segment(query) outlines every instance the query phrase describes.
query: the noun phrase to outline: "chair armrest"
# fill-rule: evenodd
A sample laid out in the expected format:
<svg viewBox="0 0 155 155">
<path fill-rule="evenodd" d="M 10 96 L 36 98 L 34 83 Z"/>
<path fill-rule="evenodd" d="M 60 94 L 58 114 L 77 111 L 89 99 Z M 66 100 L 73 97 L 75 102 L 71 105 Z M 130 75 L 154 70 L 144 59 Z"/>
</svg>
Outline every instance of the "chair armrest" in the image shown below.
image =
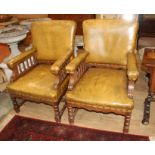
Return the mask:
<svg viewBox="0 0 155 155">
<path fill-rule="evenodd" d="M 15 65 L 21 62 L 26 58 L 31 56 L 32 54 L 36 52 L 36 49 L 34 48 L 31 49 L 27 51 L 23 51 L 20 55 L 18 55 L 10 60 L 9 61 L 7 64 L 10 69 L 13 69 Z"/>
<path fill-rule="evenodd" d="M 66 67 L 66 72 L 72 74 L 75 72 L 75 71 L 84 60 L 85 62 L 85 60 L 89 53 L 83 50 L 79 50 L 78 52 L 78 56 L 73 59 Z"/>
<path fill-rule="evenodd" d="M 128 78 L 129 80 L 133 80 L 133 81 L 137 80 L 139 74 L 137 65 L 136 56 L 134 52 L 131 52 L 127 54 L 127 72 Z"/>
<path fill-rule="evenodd" d="M 8 66 L 13 72 L 11 79 L 11 81 L 15 81 L 16 80 L 20 77 L 24 75 L 26 73 L 31 69 L 36 66 L 37 62 L 35 54 L 36 50 L 37 49 L 32 48 L 34 49 L 30 49 L 29 51 L 25 51 L 23 52 L 19 55 L 10 60 L 7 65 L 8 65 Z"/>
<path fill-rule="evenodd" d="M 51 72 L 56 75 L 59 73 L 62 68 L 66 66 L 66 65 L 69 61 L 71 57 L 72 55 L 73 57 L 73 51 L 69 51 L 65 56 L 61 58 L 54 62 L 54 64 L 52 64 L 51 68 Z"/>
</svg>

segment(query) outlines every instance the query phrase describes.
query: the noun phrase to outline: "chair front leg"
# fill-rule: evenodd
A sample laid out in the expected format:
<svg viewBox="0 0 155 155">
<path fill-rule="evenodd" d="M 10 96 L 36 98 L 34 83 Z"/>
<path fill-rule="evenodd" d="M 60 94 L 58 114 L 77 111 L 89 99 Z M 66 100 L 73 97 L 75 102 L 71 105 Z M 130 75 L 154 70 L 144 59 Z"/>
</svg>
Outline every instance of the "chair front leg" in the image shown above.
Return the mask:
<svg viewBox="0 0 155 155">
<path fill-rule="evenodd" d="M 131 113 L 127 113 L 125 116 L 124 122 L 123 133 L 127 134 L 129 130 L 130 123 L 131 117 Z"/>
<path fill-rule="evenodd" d="M 60 111 L 59 112 L 59 107 L 56 103 L 53 107 L 54 107 L 55 119 L 56 122 L 59 123 L 61 122 Z"/>
<path fill-rule="evenodd" d="M 11 101 L 12 99 L 14 109 L 16 113 L 19 113 L 20 111 L 20 106 L 17 102 L 16 97 L 12 97 L 11 95 Z"/>
<path fill-rule="evenodd" d="M 68 120 L 71 126 L 72 125 L 74 124 L 74 109 L 69 105 L 67 106 L 68 110 Z"/>
</svg>

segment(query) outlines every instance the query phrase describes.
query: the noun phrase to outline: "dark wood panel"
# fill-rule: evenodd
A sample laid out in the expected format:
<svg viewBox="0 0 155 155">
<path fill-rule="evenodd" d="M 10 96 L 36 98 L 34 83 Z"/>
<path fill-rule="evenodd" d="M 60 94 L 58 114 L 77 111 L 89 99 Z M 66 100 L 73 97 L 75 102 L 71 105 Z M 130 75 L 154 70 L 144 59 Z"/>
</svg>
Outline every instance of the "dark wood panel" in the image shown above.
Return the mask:
<svg viewBox="0 0 155 155">
<path fill-rule="evenodd" d="M 95 14 L 50 14 L 47 16 L 53 19 L 57 19 L 62 20 L 63 19 L 72 20 L 76 21 L 77 25 L 77 29 L 76 34 L 80 35 L 83 34 L 82 27 L 82 22 L 87 19 L 91 19 L 95 18 Z"/>
<path fill-rule="evenodd" d="M 145 18 L 145 15 L 141 15 L 140 26 L 140 36 L 143 37 L 155 37 L 155 16 L 154 18 L 152 14 L 152 19 L 150 15 L 150 18 L 146 17 L 148 18 Z"/>
</svg>

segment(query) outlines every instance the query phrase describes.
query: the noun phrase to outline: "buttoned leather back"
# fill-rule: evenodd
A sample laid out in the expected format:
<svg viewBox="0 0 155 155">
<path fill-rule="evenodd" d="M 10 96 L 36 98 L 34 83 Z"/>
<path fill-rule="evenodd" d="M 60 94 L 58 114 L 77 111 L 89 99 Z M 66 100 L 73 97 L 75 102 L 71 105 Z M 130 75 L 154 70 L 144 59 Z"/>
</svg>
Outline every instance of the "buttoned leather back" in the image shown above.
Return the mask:
<svg viewBox="0 0 155 155">
<path fill-rule="evenodd" d="M 137 21 L 128 22 L 120 19 L 114 19 L 116 20 L 111 19 L 107 20 L 101 19 L 91 19 L 83 22 L 84 45 L 84 49 L 89 52 L 89 54 L 86 60 L 87 62 L 92 63 L 102 63 L 113 64 L 126 65 L 127 63 L 127 53 L 130 52 L 136 48 L 137 38 L 138 25 Z"/>
<path fill-rule="evenodd" d="M 37 50 L 36 56 L 38 60 L 56 60 L 66 54 L 69 50 L 73 50 L 74 42 L 74 36 L 76 27 L 76 23 L 74 21 L 64 20 L 53 20 L 49 21 L 35 22 L 32 24 L 32 28 L 31 31 L 32 35 L 33 45 Z"/>
</svg>

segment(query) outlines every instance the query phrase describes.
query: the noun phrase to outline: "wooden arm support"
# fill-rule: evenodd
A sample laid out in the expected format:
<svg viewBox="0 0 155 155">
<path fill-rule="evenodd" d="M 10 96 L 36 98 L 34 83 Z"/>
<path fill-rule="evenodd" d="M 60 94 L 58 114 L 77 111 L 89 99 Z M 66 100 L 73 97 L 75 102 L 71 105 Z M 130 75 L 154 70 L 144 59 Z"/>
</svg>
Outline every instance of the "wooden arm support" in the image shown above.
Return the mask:
<svg viewBox="0 0 155 155">
<path fill-rule="evenodd" d="M 73 88 L 79 80 L 81 77 L 86 71 L 88 67 L 85 62 L 85 60 L 89 53 L 83 50 L 79 50 L 78 52 L 78 56 L 73 59 L 66 67 L 66 72 L 69 73 L 70 77 L 70 79 L 68 89 L 70 90 L 74 89 Z"/>
<path fill-rule="evenodd" d="M 56 77 L 55 81 L 54 82 L 53 88 L 56 89 L 60 88 L 59 87 L 67 76 L 67 73 L 65 72 L 65 68 L 68 63 L 69 63 L 73 56 L 73 51 L 71 51 L 67 53 L 66 56 L 63 57 L 57 60 L 51 67 L 51 71 Z"/>
<path fill-rule="evenodd" d="M 136 56 L 134 52 L 129 52 L 127 56 L 127 71 L 128 79 L 131 80 L 135 80 L 133 81 L 137 80 L 139 74 L 137 66 Z"/>
<path fill-rule="evenodd" d="M 79 50 L 78 53 L 77 57 L 74 58 L 66 67 L 66 72 L 70 74 L 74 74 L 75 70 L 78 68 L 81 63 L 81 62 L 85 61 L 85 60 L 89 53 L 88 52 L 83 50 Z"/>
<path fill-rule="evenodd" d="M 63 81 L 64 81 L 67 76 L 67 74 L 65 72 L 65 68 L 62 68 L 56 76 L 56 78 L 53 85 L 53 89 L 57 90 L 61 85 Z"/>
<path fill-rule="evenodd" d="M 10 60 L 7 65 L 8 65 L 8 66 L 13 72 L 13 73 L 11 81 L 14 81 L 26 73 L 31 69 L 37 64 L 37 62 L 35 54 L 36 50 L 35 49 L 31 49 L 31 50 L 23 52 L 19 55 Z"/>
<path fill-rule="evenodd" d="M 72 50 L 70 51 L 64 56 L 53 63 L 51 67 L 51 72 L 56 75 L 59 74 L 60 70 L 64 68 L 64 66 L 66 66 L 69 62 L 73 56 L 73 51 Z"/>
<path fill-rule="evenodd" d="M 129 52 L 127 56 L 127 68 L 128 82 L 128 96 L 129 98 L 133 98 L 133 94 L 134 90 L 135 82 L 138 78 L 139 73 L 138 70 L 137 65 L 136 56 L 134 52 Z"/>
<path fill-rule="evenodd" d="M 78 82 L 82 76 L 87 70 L 88 69 L 88 65 L 83 61 L 83 63 L 82 61 L 76 70 L 75 70 L 73 74 L 70 74 L 70 79 L 68 87 L 68 90 L 72 90 L 74 87 Z"/>
<path fill-rule="evenodd" d="M 136 82 L 132 80 L 128 80 L 128 97 L 132 99 L 133 99 L 133 95 L 135 83 Z"/>
</svg>

